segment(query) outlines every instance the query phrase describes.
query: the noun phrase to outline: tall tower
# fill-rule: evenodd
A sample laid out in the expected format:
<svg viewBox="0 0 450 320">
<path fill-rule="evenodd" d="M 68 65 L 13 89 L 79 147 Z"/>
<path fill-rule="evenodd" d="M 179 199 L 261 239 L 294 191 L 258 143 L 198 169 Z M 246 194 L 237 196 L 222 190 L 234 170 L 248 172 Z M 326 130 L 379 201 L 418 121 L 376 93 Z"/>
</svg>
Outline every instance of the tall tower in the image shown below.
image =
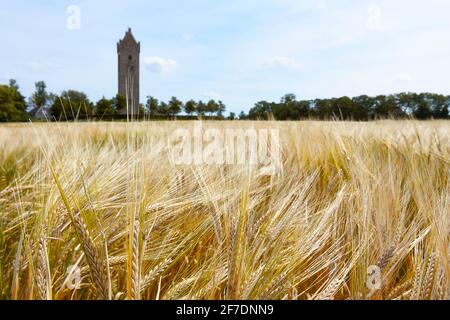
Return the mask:
<svg viewBox="0 0 450 320">
<path fill-rule="evenodd" d="M 139 114 L 139 105 L 140 101 L 139 97 L 140 79 L 140 42 L 137 42 L 132 33 L 131 28 L 129 28 L 125 35 L 125 37 L 117 43 L 118 61 L 118 93 L 127 98 L 128 106 L 128 114 L 134 116 Z M 119 110 L 119 114 L 127 114 L 127 109 Z"/>
</svg>

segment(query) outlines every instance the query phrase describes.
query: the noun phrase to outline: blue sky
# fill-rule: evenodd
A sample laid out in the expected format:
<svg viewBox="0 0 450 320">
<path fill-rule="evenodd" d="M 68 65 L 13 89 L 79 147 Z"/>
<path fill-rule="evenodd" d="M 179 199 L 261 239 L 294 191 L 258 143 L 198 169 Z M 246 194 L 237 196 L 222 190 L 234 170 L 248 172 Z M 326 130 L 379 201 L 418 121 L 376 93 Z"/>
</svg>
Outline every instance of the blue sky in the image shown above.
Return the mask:
<svg viewBox="0 0 450 320">
<path fill-rule="evenodd" d="M 202 0 L 179 1 L 107 0 L 63 1 L 59 0 L 23 1 L 0 0 L 0 83 L 6 83 L 9 78 L 17 79 L 25 95 L 30 95 L 36 81 L 45 80 L 49 90 L 57 93 L 67 88 L 85 91 L 94 102 L 103 96 L 113 97 L 117 90 L 117 68 L 116 43 L 130 26 L 141 45 L 141 102 L 149 94 L 165 101 L 174 95 L 184 100 L 218 98 L 224 101 L 230 111 L 247 111 L 258 100 L 278 101 L 283 94 L 290 92 L 303 99 L 365 94 L 386 94 L 403 91 L 428 92 L 450 94 L 450 18 L 450 0 L 380 0 L 376 1 L 354 0 Z M 73 16 L 66 11 L 71 4 L 80 8 L 80 29 L 69 29 L 66 22 Z"/>
</svg>

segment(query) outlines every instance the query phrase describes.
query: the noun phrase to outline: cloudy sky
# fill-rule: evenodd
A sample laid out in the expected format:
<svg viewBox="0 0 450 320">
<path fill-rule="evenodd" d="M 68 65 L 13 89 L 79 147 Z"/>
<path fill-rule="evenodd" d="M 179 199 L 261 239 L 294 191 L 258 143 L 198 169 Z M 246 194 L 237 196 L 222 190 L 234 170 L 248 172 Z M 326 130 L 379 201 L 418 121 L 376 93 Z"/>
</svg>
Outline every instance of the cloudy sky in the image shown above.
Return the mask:
<svg viewBox="0 0 450 320">
<path fill-rule="evenodd" d="M 450 1 L 446 0 L 332 0 L 158 0 L 104 0 L 64 1 L 58 0 L 18 1 L 0 0 L 0 83 L 6 83 L 9 78 L 17 79 L 25 96 L 31 94 L 35 81 L 46 80 L 49 91 L 56 92 L 69 88 L 85 91 L 93 101 L 103 96 L 112 97 L 117 92 L 117 68 L 116 43 L 130 26 L 141 45 L 141 102 L 149 94 L 161 99 L 167 99 L 174 95 L 184 100 L 192 98 L 206 100 L 211 97 L 224 100 L 230 111 L 248 110 L 258 100 L 278 101 L 283 94 L 290 92 L 304 99 L 366 94 L 386 94 L 403 91 L 450 93 Z"/>
</svg>

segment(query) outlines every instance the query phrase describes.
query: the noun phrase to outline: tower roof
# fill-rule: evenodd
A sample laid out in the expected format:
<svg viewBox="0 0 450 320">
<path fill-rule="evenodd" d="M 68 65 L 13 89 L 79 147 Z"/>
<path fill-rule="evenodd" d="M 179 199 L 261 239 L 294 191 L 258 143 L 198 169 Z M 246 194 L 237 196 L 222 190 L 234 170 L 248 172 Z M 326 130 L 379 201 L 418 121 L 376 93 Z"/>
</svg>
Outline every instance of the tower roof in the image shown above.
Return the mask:
<svg viewBox="0 0 450 320">
<path fill-rule="evenodd" d="M 136 40 L 132 32 L 132 29 L 130 28 L 129 27 L 123 39 L 119 40 L 118 46 L 120 46 L 124 43 L 132 44 L 136 45 L 140 45 L 140 43 L 136 41 Z"/>
</svg>

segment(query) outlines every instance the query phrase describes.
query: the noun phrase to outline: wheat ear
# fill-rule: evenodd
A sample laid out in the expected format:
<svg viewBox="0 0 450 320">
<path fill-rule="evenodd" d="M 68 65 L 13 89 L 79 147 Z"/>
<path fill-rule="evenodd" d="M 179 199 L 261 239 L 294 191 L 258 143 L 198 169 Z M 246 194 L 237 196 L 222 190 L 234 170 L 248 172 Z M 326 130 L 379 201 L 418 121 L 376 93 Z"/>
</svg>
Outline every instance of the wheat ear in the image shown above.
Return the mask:
<svg viewBox="0 0 450 320">
<path fill-rule="evenodd" d="M 430 256 L 428 262 L 427 268 L 425 274 L 420 293 L 420 298 L 421 300 L 425 300 L 430 299 L 433 283 L 435 271 L 436 254 L 433 251 Z"/>
<path fill-rule="evenodd" d="M 153 280 L 154 280 L 167 269 L 167 267 L 171 264 L 173 260 L 169 258 L 159 264 L 148 273 L 142 280 L 140 284 L 140 287 L 141 293 L 143 292 L 149 287 Z"/>
<path fill-rule="evenodd" d="M 422 280 L 422 263 L 418 261 L 416 266 L 415 269 L 415 273 L 412 287 L 410 297 L 411 300 L 418 300 L 420 295 L 421 286 Z"/>
<path fill-rule="evenodd" d="M 43 238 L 41 238 L 38 243 L 38 254 L 37 261 L 36 280 L 38 295 L 39 300 L 51 300 L 50 289 L 50 277 L 47 248 L 46 245 L 46 240 Z"/>
<path fill-rule="evenodd" d="M 403 296 L 412 286 L 412 281 L 411 279 L 397 286 L 393 289 L 391 291 L 387 297 L 387 300 L 395 300 L 399 298 L 399 297 L 403 297 Z"/>
<path fill-rule="evenodd" d="M 437 278 L 437 284 L 435 294 L 435 298 L 438 300 L 444 300 L 445 298 L 446 290 L 447 290 L 445 274 L 444 269 L 441 264 L 438 269 Z"/>
<path fill-rule="evenodd" d="M 131 294 L 133 300 L 140 300 L 140 286 L 139 263 L 139 243 L 140 225 L 139 220 L 135 219 L 134 224 L 132 242 L 132 264 L 131 273 L 132 271 L 131 278 Z"/>
<path fill-rule="evenodd" d="M 383 270 L 389 263 L 393 257 L 394 256 L 396 247 L 395 246 L 391 246 L 382 256 L 377 263 L 377 266 L 381 269 Z"/>
<path fill-rule="evenodd" d="M 317 300 L 334 300 L 334 296 L 341 286 L 343 281 L 339 278 L 336 278 L 314 299 Z"/>
<path fill-rule="evenodd" d="M 87 229 L 80 216 L 78 215 L 72 215 L 72 222 L 77 235 L 80 241 L 88 263 L 92 279 L 96 287 L 97 293 L 101 300 L 107 300 L 109 296 L 107 286 L 108 281 L 105 273 L 105 269 L 103 264 L 100 259 L 96 249 Z"/>
</svg>

